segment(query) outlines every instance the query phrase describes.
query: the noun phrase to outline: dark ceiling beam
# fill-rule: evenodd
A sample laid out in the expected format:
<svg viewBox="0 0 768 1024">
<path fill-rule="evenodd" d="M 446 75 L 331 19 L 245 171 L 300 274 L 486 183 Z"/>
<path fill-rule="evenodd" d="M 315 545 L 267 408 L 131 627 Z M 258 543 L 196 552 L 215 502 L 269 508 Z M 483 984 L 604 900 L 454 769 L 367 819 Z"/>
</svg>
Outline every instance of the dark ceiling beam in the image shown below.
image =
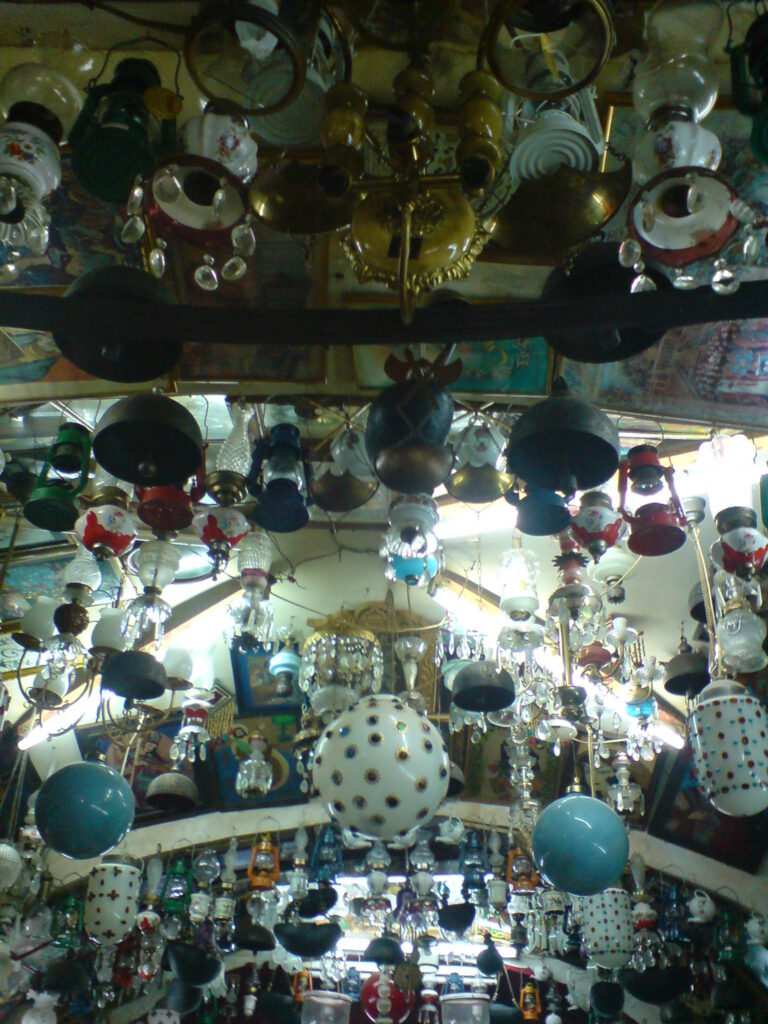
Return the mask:
<svg viewBox="0 0 768 1024">
<path fill-rule="evenodd" d="M 65 298 L 10 289 L 0 292 L 0 326 L 55 331 L 66 328 L 101 340 L 107 323 L 112 337 L 125 339 L 129 343 L 139 337 L 215 344 L 272 345 L 349 345 L 484 341 L 601 329 L 641 327 L 647 332 L 663 332 L 673 327 L 719 321 L 768 317 L 768 280 L 742 284 L 737 294 L 722 298 L 706 286 L 692 291 L 668 290 L 635 294 L 586 294 L 577 301 L 523 300 L 502 304 L 479 304 L 450 303 L 417 310 L 412 326 L 403 326 L 397 309 L 331 310 L 176 305 L 152 306 L 118 298 L 75 297 Z"/>
</svg>

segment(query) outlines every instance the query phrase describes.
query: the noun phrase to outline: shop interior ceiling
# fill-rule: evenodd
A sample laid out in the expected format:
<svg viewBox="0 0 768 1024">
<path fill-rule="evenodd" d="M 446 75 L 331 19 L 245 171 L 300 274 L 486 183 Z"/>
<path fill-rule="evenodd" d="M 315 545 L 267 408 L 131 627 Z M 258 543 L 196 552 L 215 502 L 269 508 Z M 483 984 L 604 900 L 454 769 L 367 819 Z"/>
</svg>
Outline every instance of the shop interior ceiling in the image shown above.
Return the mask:
<svg viewBox="0 0 768 1024">
<path fill-rule="evenodd" d="M 164 86 L 176 88 L 183 98 L 182 121 L 204 112 L 206 101 L 177 54 L 182 38 L 159 23 L 186 26 L 201 8 L 197 3 L 177 2 L 115 3 L 3 3 L 0 7 L 0 71 L 29 60 L 51 64 L 84 91 L 97 73 L 108 77 L 120 57 L 147 56 L 157 67 Z M 378 550 L 390 496 L 382 485 L 371 504 L 335 517 L 314 508 L 308 528 L 279 537 L 273 593 L 277 622 L 308 631 L 307 624 L 340 609 L 383 600 L 387 591 Z M 285 417 L 297 426 L 306 444 L 328 458 L 322 443 L 339 432 L 339 400 L 344 398 L 344 415 L 363 423 L 368 402 L 378 388 L 361 380 L 359 362 L 348 347 L 331 348 L 318 378 L 309 383 L 287 379 L 243 382 L 231 373 L 192 383 L 172 374 L 158 381 L 195 414 L 208 446 L 209 467 L 232 425 L 225 397 L 258 403 L 260 421 Z M 264 267 L 279 261 L 282 275 L 279 304 L 371 309 L 397 307 L 397 295 L 379 283 L 358 283 L 337 233 L 314 236 L 283 234 L 255 224 Z M 16 381 L 15 389 L 3 388 L 0 444 L 10 463 L 35 475 L 62 420 L 94 427 L 121 389 L 83 378 L 39 385 Z M 613 608 L 642 633 L 647 651 L 662 662 L 675 655 L 683 622 L 689 638 L 700 643 L 701 635 L 688 613 L 688 596 L 697 579 L 696 560 L 690 543 L 663 559 L 641 558 L 630 570 L 624 603 Z M 445 523 L 459 523 L 444 542 L 447 576 L 455 590 L 485 614 L 497 614 L 494 604 L 502 588 L 501 554 L 509 546 L 509 526 L 498 513 L 490 526 L 476 508 L 462 505 L 439 488 L 436 494 Z M 538 297 L 560 254 L 550 241 L 546 247 L 511 254 L 487 249 L 466 279 L 449 282 L 451 292 L 480 304 Z M 429 47 L 427 65 L 434 80 L 438 127 L 448 124 L 460 101 L 458 85 L 464 74 L 473 70 L 486 13 L 483 3 L 461 2 L 442 38 Z M 643 24 L 649 3 L 618 0 L 615 6 L 617 43 L 596 84 L 596 109 L 608 134 L 611 110 L 630 106 L 633 75 L 643 51 Z M 682 466 L 717 426 L 739 426 L 727 420 L 681 421 L 674 408 L 644 416 L 641 399 L 630 415 L 614 409 L 625 449 L 639 443 L 661 444 L 660 455 Z M 233 687 L 231 668 L 219 650 L 229 592 L 219 589 L 235 575 L 234 560 L 219 578 L 169 587 L 168 601 L 176 607 L 210 593 L 212 607 L 186 623 L 184 636 L 219 652 L 211 670 L 227 690 Z M 371 110 L 386 111 L 393 103 L 392 80 L 408 66 L 408 55 L 385 49 L 352 35 L 352 81 L 367 94 Z M 458 390 L 457 397 L 463 410 L 487 409 L 508 424 L 533 397 Z M 229 294 L 224 287 L 214 295 L 186 289 L 183 301 L 204 306 L 254 305 L 253 328 L 258 329 L 259 308 L 274 299 L 263 286 L 254 302 L 246 287 Z M 395 604 L 437 623 L 444 611 L 424 590 L 395 585 Z M 726 45 L 729 24 L 724 22 L 720 34 L 708 44 L 720 76 L 720 108 L 733 119 Z M 525 543 L 541 564 L 540 598 L 556 586 L 553 538 L 528 538 Z M 51 540 L 22 521 L 14 541 L 17 561 L 44 550 Z M 659 681 L 655 686 L 665 720 L 682 733 L 685 699 L 667 694 Z M 735 3 L 729 9 L 734 39 L 742 39 L 755 14 L 752 3 Z M 0 527 L 0 543 L 8 550 L 17 508 L 9 486 Z M 260 144 L 260 164 L 267 169 L 278 165 L 287 152 Z M 622 206 L 606 232 L 613 241 L 621 241 L 627 208 Z M 701 532 L 705 550 L 717 539 L 714 524 L 708 513 Z M 192 533 L 180 537 L 191 545 L 189 557 L 206 557 Z M 23 602 L 8 611 L 7 634 L 25 608 Z M 548 386 L 563 366 L 551 357 L 547 370 Z M 21 697 L 14 697 L 10 720 L 22 714 Z M 750 267 L 751 280 L 766 276 L 766 267 Z M 729 296 L 722 296 L 723 319 L 727 320 Z M 286 405 L 298 393 L 306 393 L 309 399 Z M 759 429 L 752 430 L 761 451 Z"/>
</svg>

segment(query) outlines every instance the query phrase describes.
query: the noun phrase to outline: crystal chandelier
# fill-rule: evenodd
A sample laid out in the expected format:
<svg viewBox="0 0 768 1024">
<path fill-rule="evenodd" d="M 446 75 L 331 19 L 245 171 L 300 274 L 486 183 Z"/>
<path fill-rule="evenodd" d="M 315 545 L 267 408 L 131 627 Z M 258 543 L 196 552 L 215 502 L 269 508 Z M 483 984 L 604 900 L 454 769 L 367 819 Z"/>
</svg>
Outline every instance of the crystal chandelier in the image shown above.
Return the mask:
<svg viewBox="0 0 768 1024">
<path fill-rule="evenodd" d="M 172 583 L 180 564 L 180 555 L 170 541 L 156 539 L 143 544 L 137 553 L 134 560 L 136 570 L 145 592 L 127 603 L 123 631 L 130 643 L 134 643 L 149 632 L 157 644 L 162 640 L 166 624 L 171 614 L 171 606 L 160 596 L 163 588 Z"/>
<path fill-rule="evenodd" d="M 248 739 L 248 753 L 245 759 L 240 762 L 235 783 L 235 790 L 241 798 L 246 799 L 258 794 L 265 794 L 272 788 L 274 772 L 273 766 L 268 757 L 269 746 L 266 740 L 258 733 L 253 733 Z"/>
<path fill-rule="evenodd" d="M 644 811 L 644 797 L 641 787 L 636 783 L 632 781 L 628 756 L 623 752 L 618 752 L 610 763 L 616 777 L 616 782 L 608 786 L 608 793 L 607 802 L 620 814 L 626 814 L 630 816 L 636 814 L 642 815 Z"/>
<path fill-rule="evenodd" d="M 348 629 L 316 632 L 304 642 L 301 653 L 302 659 L 299 675 L 299 687 L 307 694 L 312 709 L 324 718 L 333 717 L 351 706 L 361 695 L 369 690 L 376 693 L 380 690 L 383 676 L 383 656 L 380 644 L 374 635 L 366 630 L 352 626 Z"/>
</svg>

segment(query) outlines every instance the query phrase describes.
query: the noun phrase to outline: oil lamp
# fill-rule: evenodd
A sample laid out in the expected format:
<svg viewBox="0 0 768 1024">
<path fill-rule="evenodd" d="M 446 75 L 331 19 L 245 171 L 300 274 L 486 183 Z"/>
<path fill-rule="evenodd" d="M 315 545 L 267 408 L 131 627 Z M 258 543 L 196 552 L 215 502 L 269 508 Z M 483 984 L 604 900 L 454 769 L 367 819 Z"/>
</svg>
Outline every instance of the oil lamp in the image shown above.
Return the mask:
<svg viewBox="0 0 768 1024">
<path fill-rule="evenodd" d="M 674 472 L 672 467 L 662 467 L 659 461 L 657 449 L 651 445 L 640 445 L 631 449 L 619 467 L 619 511 L 630 527 L 630 536 L 627 544 L 630 551 L 637 555 L 648 556 L 661 556 L 675 551 L 684 544 L 686 519 L 674 486 Z M 628 511 L 626 507 L 628 481 L 636 502 L 635 512 Z"/>
<path fill-rule="evenodd" d="M 248 491 L 257 499 L 251 514 L 254 521 L 264 529 L 280 533 L 294 532 L 302 528 L 309 520 L 306 496 L 308 465 L 303 461 L 299 431 L 293 424 L 279 423 L 272 428 L 269 437 L 260 439 L 254 447 L 253 459 L 247 482 Z"/>
<path fill-rule="evenodd" d="M 214 577 L 226 568 L 231 550 L 235 546 L 249 533 L 250 527 L 244 515 L 235 509 L 224 507 L 217 507 L 200 513 L 193 519 L 193 528 L 201 540 L 206 544 L 214 569 Z"/>
<path fill-rule="evenodd" d="M 757 672 L 768 664 L 768 656 L 763 649 L 766 633 L 766 623 L 750 609 L 748 588 L 742 580 L 720 569 L 716 574 L 713 583 L 717 615 L 716 637 L 723 665 L 727 670 L 743 673 Z"/>
<path fill-rule="evenodd" d="M 572 535 L 582 548 L 586 549 L 596 563 L 604 553 L 616 543 L 626 529 L 620 513 L 614 511 L 610 497 L 602 491 L 589 491 L 582 496 L 579 512 L 572 518 L 570 527 Z"/>
<path fill-rule="evenodd" d="M 247 873 L 252 889 L 257 889 L 262 891 L 274 889 L 280 875 L 279 848 L 273 841 L 270 833 L 265 833 L 261 839 L 253 845 Z"/>
<path fill-rule="evenodd" d="M 425 496 L 398 495 L 391 503 L 388 514 L 389 527 L 382 539 L 380 555 L 386 562 L 385 577 L 392 582 L 402 580 L 409 586 L 426 587 L 437 574 L 442 564 L 442 547 L 434 532 L 439 516 L 437 505 L 431 497 Z"/>
<path fill-rule="evenodd" d="M 187 910 L 193 886 L 193 882 L 191 868 L 183 856 L 179 855 L 172 860 L 169 864 L 159 896 L 165 914 L 181 915 Z"/>
<path fill-rule="evenodd" d="M 535 1022 L 539 1021 L 541 1010 L 541 1002 L 538 988 L 533 980 L 528 980 L 523 986 L 521 990 L 520 1001 L 519 1005 L 522 1012 L 524 1021 Z"/>
<path fill-rule="evenodd" d="M 231 412 L 233 424 L 230 433 L 217 453 L 215 471 L 209 474 L 206 480 L 206 487 L 210 495 L 221 505 L 232 505 L 242 500 L 246 493 L 246 481 L 251 465 L 251 446 L 249 434 L 249 428 L 253 413 L 252 407 L 242 402 L 232 405 Z"/>
<path fill-rule="evenodd" d="M 24 506 L 24 515 L 34 525 L 40 528 L 59 532 L 73 529 L 78 517 L 74 499 L 87 486 L 91 448 L 89 431 L 79 424 L 66 423 L 59 428 L 56 439 L 46 455 L 46 459 L 34 489 Z"/>
<path fill-rule="evenodd" d="M 337 876 L 343 872 L 343 845 L 338 831 L 331 826 L 325 826 L 318 837 L 312 855 L 311 866 L 317 880 L 321 882 L 333 882 Z"/>
<path fill-rule="evenodd" d="M 539 565 L 535 554 L 522 548 L 522 538 L 518 530 L 512 530 L 512 547 L 502 554 L 501 567 L 502 589 L 499 603 L 500 609 L 514 621 L 526 621 L 537 611 L 539 602 L 536 586 Z"/>
</svg>

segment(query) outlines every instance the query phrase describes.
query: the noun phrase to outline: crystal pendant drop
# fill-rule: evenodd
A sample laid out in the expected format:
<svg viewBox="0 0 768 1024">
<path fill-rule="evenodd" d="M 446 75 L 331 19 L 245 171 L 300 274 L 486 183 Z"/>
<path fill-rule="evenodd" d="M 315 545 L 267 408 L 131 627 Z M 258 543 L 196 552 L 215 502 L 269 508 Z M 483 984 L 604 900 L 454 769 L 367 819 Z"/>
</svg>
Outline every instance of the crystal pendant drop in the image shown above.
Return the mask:
<svg viewBox="0 0 768 1024">
<path fill-rule="evenodd" d="M 126 244 L 134 244 L 140 241 L 143 237 L 147 228 L 141 217 L 137 216 L 132 216 L 127 220 L 122 229 L 120 237 L 122 242 Z"/>
<path fill-rule="evenodd" d="M 165 242 L 159 239 L 149 255 L 148 261 L 150 271 L 155 278 L 162 278 L 166 269 Z"/>
<path fill-rule="evenodd" d="M 640 260 L 632 267 L 637 275 L 632 282 L 630 288 L 631 294 L 642 292 L 656 291 L 656 284 L 648 275 L 644 273 L 645 269 L 644 261 Z"/>
<path fill-rule="evenodd" d="M 232 255 L 224 264 L 221 271 L 221 275 L 223 279 L 231 282 L 241 279 L 245 274 L 247 269 L 247 265 L 242 257 L 238 255 Z"/>
<path fill-rule="evenodd" d="M 690 290 L 697 287 L 697 283 L 696 279 L 691 272 L 683 268 L 676 268 L 672 281 L 673 286 L 680 290 Z"/>
<path fill-rule="evenodd" d="M 213 214 L 216 219 L 219 219 L 223 213 L 227 198 L 228 193 L 225 187 L 219 187 L 214 194 L 211 205 Z"/>
<path fill-rule="evenodd" d="M 0 181 L 0 216 L 4 216 L 10 214 L 15 210 L 17 203 L 17 195 L 15 187 L 11 181 L 4 179 Z"/>
<path fill-rule="evenodd" d="M 30 249 L 34 255 L 44 255 L 47 250 L 49 244 L 50 238 L 49 228 L 44 224 L 39 224 L 30 231 L 27 242 Z"/>
<path fill-rule="evenodd" d="M 730 206 L 730 212 L 734 218 L 743 224 L 748 224 L 752 222 L 754 218 L 754 213 L 747 203 L 740 199 L 735 197 Z"/>
<path fill-rule="evenodd" d="M 646 232 L 650 232 L 656 224 L 656 213 L 654 208 L 651 203 L 645 202 L 641 209 L 641 219 L 643 230 Z"/>
<path fill-rule="evenodd" d="M 695 213 L 699 208 L 703 202 L 703 198 L 697 187 L 694 185 L 690 185 L 686 194 L 686 207 L 689 214 Z"/>
<path fill-rule="evenodd" d="M 248 257 L 254 253 L 256 246 L 256 239 L 251 224 L 250 215 L 244 223 L 238 225 L 232 229 L 231 236 L 232 244 L 237 253 L 244 257 Z"/>
<path fill-rule="evenodd" d="M 754 233 L 747 234 L 742 247 L 742 255 L 745 264 L 752 265 L 756 262 L 759 250 L 758 240 Z"/>
<path fill-rule="evenodd" d="M 618 259 L 621 266 L 628 269 L 633 267 L 637 263 L 641 256 L 641 248 L 639 243 L 635 239 L 629 238 L 625 238 L 622 242 L 619 248 L 618 255 Z"/>
<path fill-rule="evenodd" d="M 735 293 L 738 289 L 740 285 L 740 281 L 728 266 L 726 260 L 722 259 L 717 259 L 714 265 L 714 271 L 711 282 L 712 289 L 719 295 L 730 295 Z"/>
<path fill-rule="evenodd" d="M 136 183 L 132 189 L 126 204 L 126 211 L 129 216 L 135 216 L 139 214 L 141 209 L 144 193 L 142 186 Z"/>
<path fill-rule="evenodd" d="M 0 286 L 8 285 L 16 281 L 19 275 L 19 269 L 15 261 L 18 258 L 19 254 L 15 252 L 8 253 L 8 262 L 0 267 Z"/>
<path fill-rule="evenodd" d="M 194 279 L 199 288 L 205 291 L 215 291 L 218 287 L 218 276 L 214 267 L 214 258 L 207 253 L 204 257 L 204 263 L 197 267 L 194 273 Z"/>
<path fill-rule="evenodd" d="M 182 191 L 182 186 L 176 174 L 177 169 L 176 165 L 170 165 L 159 174 L 154 183 L 154 191 L 156 196 L 161 202 L 168 203 L 173 203 L 178 199 Z"/>
</svg>

